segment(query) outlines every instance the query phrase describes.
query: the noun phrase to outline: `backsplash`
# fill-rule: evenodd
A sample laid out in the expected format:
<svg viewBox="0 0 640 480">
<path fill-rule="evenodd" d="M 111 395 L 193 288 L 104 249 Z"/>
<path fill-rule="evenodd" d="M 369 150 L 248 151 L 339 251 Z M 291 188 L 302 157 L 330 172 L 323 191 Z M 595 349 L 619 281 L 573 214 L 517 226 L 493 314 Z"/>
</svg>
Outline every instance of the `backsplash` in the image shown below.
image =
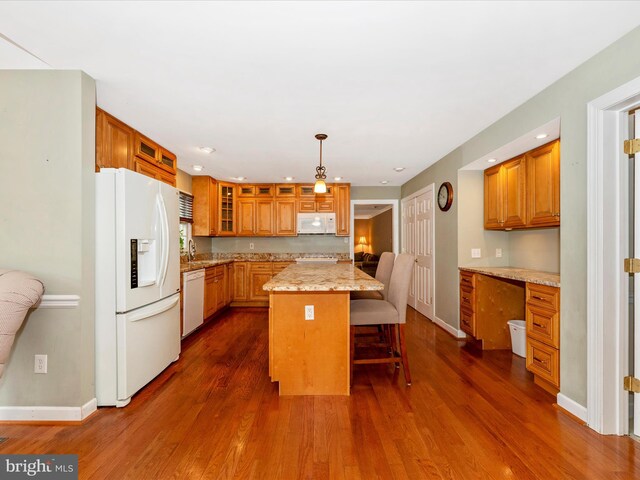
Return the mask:
<svg viewBox="0 0 640 480">
<path fill-rule="evenodd" d="M 217 253 L 290 253 L 294 252 L 301 253 L 344 253 L 348 255 L 349 251 L 349 237 L 339 237 L 331 235 L 305 235 L 307 236 L 287 237 L 215 237 L 211 238 L 205 237 L 194 237 L 198 253 L 212 252 Z M 253 250 L 249 247 L 253 244 Z"/>
</svg>

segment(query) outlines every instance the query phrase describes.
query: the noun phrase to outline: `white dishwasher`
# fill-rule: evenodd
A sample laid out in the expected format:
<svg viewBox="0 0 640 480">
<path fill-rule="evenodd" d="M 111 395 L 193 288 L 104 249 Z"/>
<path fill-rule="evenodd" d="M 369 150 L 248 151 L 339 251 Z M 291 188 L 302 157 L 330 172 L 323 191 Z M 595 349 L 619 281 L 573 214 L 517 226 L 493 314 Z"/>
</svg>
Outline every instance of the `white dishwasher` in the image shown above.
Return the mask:
<svg viewBox="0 0 640 480">
<path fill-rule="evenodd" d="M 199 270 L 192 271 L 184 274 L 183 292 L 184 298 L 183 321 L 183 338 L 192 332 L 198 327 L 203 324 L 203 320 L 205 271 L 203 268 Z"/>
</svg>

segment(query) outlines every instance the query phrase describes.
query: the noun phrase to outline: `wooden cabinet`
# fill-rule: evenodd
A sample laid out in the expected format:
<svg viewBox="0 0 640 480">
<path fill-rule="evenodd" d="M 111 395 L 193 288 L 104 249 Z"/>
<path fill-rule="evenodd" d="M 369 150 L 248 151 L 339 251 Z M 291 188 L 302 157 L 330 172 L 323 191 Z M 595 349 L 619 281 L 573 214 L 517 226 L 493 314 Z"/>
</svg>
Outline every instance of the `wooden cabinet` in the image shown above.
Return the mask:
<svg viewBox="0 0 640 480">
<path fill-rule="evenodd" d="M 350 185 L 346 184 L 336 184 L 334 187 L 335 207 L 336 217 L 336 236 L 350 236 Z"/>
<path fill-rule="evenodd" d="M 489 169 L 485 170 L 485 229 L 503 229 L 520 228 L 526 226 L 526 165 L 525 156 L 520 156 Z"/>
<path fill-rule="evenodd" d="M 254 236 L 256 217 L 256 204 L 255 199 L 238 198 L 236 203 L 237 213 L 237 223 L 236 234 L 239 236 Z"/>
<path fill-rule="evenodd" d="M 281 198 L 296 198 L 296 184 L 275 184 L 275 196 Z"/>
<path fill-rule="evenodd" d="M 249 294 L 248 301 L 254 302 L 259 301 L 264 301 L 268 302 L 269 295 L 263 288 L 264 284 L 270 280 L 272 276 L 272 266 L 271 262 L 249 262 L 248 266 L 249 282 L 248 280 L 249 290 Z"/>
<path fill-rule="evenodd" d="M 559 139 L 517 157 L 485 170 L 484 175 L 484 229 L 506 230 L 525 228 L 551 227 L 560 225 L 560 170 Z"/>
<path fill-rule="evenodd" d="M 234 262 L 233 271 L 234 278 L 233 299 L 234 302 L 241 302 L 246 301 L 248 297 L 247 280 L 247 262 Z"/>
<path fill-rule="evenodd" d="M 209 176 L 192 176 L 193 208 L 193 215 L 192 234 L 195 236 L 213 236 L 217 234 L 218 198 L 217 184 L 216 180 Z"/>
<path fill-rule="evenodd" d="M 230 304 L 229 285 L 229 265 L 219 265 L 206 268 L 205 273 L 204 311 L 204 316 L 206 322 L 214 315 Z"/>
<path fill-rule="evenodd" d="M 103 110 L 96 108 L 96 172 L 101 168 L 126 168 L 156 179 L 174 186 L 176 185 L 177 159 L 175 155 Z"/>
<path fill-rule="evenodd" d="M 553 394 L 557 394 L 560 384 L 559 358 L 560 336 L 560 293 L 559 288 L 550 286 L 527 283 L 526 290 L 526 317 L 527 351 L 526 363 L 527 369 L 533 373 L 535 382 L 540 386 Z"/>
<path fill-rule="evenodd" d="M 532 151 L 527 153 L 527 195 L 528 209 L 527 224 L 532 227 L 555 226 L 560 226 L 560 144 L 559 140 L 542 146 Z"/>
<path fill-rule="evenodd" d="M 274 233 L 274 201 L 271 199 L 265 199 L 259 198 L 253 199 L 239 198 L 237 201 L 237 236 L 272 236 Z"/>
<path fill-rule="evenodd" d="M 233 300 L 234 286 L 234 267 L 233 263 L 229 263 L 225 265 L 226 270 L 225 277 L 226 281 L 225 282 L 225 304 L 230 305 Z"/>
<path fill-rule="evenodd" d="M 525 283 L 506 279 L 493 277 L 472 272 L 460 270 L 460 328 L 469 335 L 482 342 L 482 349 L 511 349 L 511 341 L 507 321 L 514 319 L 524 318 Z"/>
<path fill-rule="evenodd" d="M 96 168 L 126 168 L 134 171 L 133 157 L 134 139 L 135 130 L 130 127 L 109 114 L 96 107 Z"/>
<path fill-rule="evenodd" d="M 236 194 L 235 184 L 224 182 L 218 182 L 218 215 L 217 236 L 236 236 L 235 212 Z"/>
<path fill-rule="evenodd" d="M 135 157 L 134 164 L 134 171 L 150 177 L 161 181 L 175 187 L 176 185 L 176 177 L 171 175 L 141 159 Z"/>
<path fill-rule="evenodd" d="M 293 199 L 275 199 L 275 234 L 278 236 L 297 236 L 297 216 L 296 201 L 294 197 Z"/>
</svg>

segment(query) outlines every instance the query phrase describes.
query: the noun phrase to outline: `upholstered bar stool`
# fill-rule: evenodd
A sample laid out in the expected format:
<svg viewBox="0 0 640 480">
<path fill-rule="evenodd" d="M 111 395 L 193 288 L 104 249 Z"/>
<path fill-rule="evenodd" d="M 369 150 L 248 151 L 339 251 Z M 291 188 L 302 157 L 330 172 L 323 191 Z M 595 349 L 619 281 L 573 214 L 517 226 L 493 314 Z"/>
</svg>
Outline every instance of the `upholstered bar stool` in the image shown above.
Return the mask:
<svg viewBox="0 0 640 480">
<path fill-rule="evenodd" d="M 393 267 L 389 284 L 387 300 L 364 299 L 352 300 L 350 304 L 351 344 L 351 365 L 352 377 L 354 364 L 390 363 L 402 364 L 407 385 L 411 385 L 411 378 L 406 349 L 405 334 L 406 312 L 409 289 L 415 261 L 415 256 L 407 254 L 401 254 L 396 257 Z M 379 325 L 390 325 L 394 333 L 390 337 L 390 351 L 384 357 L 355 359 L 355 344 L 356 328 L 362 326 L 377 326 Z"/>
<path fill-rule="evenodd" d="M 387 297 L 390 279 L 392 272 L 395 258 L 395 254 L 391 252 L 385 252 L 381 255 L 374 278 L 384 284 L 384 290 L 380 291 L 352 291 L 350 296 L 351 300 L 364 299 L 369 299 L 386 300 Z"/>
</svg>

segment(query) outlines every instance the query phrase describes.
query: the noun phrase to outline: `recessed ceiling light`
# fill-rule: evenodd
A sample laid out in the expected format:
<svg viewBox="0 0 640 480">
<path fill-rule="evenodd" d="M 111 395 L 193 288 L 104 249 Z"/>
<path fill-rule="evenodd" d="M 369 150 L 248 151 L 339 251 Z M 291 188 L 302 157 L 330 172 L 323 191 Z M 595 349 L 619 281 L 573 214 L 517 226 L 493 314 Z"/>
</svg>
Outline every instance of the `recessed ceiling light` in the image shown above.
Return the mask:
<svg viewBox="0 0 640 480">
<path fill-rule="evenodd" d="M 215 152 L 216 151 L 215 148 L 209 147 L 199 147 L 199 151 L 200 150 L 205 153 L 210 154 Z"/>
<path fill-rule="evenodd" d="M 543 139 L 548 137 L 548 134 L 544 133 L 543 133 L 536 135 L 536 139 Z"/>
<path fill-rule="evenodd" d="M 402 172 L 404 169 L 405 171 L 405 167 L 395 167 L 393 170 L 397 172 Z"/>
<path fill-rule="evenodd" d="M 494 163 L 498 160 L 495 158 L 491 158 L 486 161 L 489 163 Z"/>
<path fill-rule="evenodd" d="M 386 180 L 384 180 L 382 181 L 379 182 L 384 185 L 390 183 Z"/>
<path fill-rule="evenodd" d="M 195 171 L 199 172 L 203 170 L 204 167 L 201 165 L 192 165 L 192 169 Z"/>
<path fill-rule="evenodd" d="M 338 177 L 334 177 L 334 181 L 341 181 L 342 179 L 342 177 L 336 176 Z"/>
<path fill-rule="evenodd" d="M 235 178 L 237 179 L 235 180 L 242 181 L 246 179 L 246 177 L 240 176 Z"/>
<path fill-rule="evenodd" d="M 287 181 L 292 181 L 294 178 L 295 177 L 288 176 L 283 178 Z"/>
</svg>

